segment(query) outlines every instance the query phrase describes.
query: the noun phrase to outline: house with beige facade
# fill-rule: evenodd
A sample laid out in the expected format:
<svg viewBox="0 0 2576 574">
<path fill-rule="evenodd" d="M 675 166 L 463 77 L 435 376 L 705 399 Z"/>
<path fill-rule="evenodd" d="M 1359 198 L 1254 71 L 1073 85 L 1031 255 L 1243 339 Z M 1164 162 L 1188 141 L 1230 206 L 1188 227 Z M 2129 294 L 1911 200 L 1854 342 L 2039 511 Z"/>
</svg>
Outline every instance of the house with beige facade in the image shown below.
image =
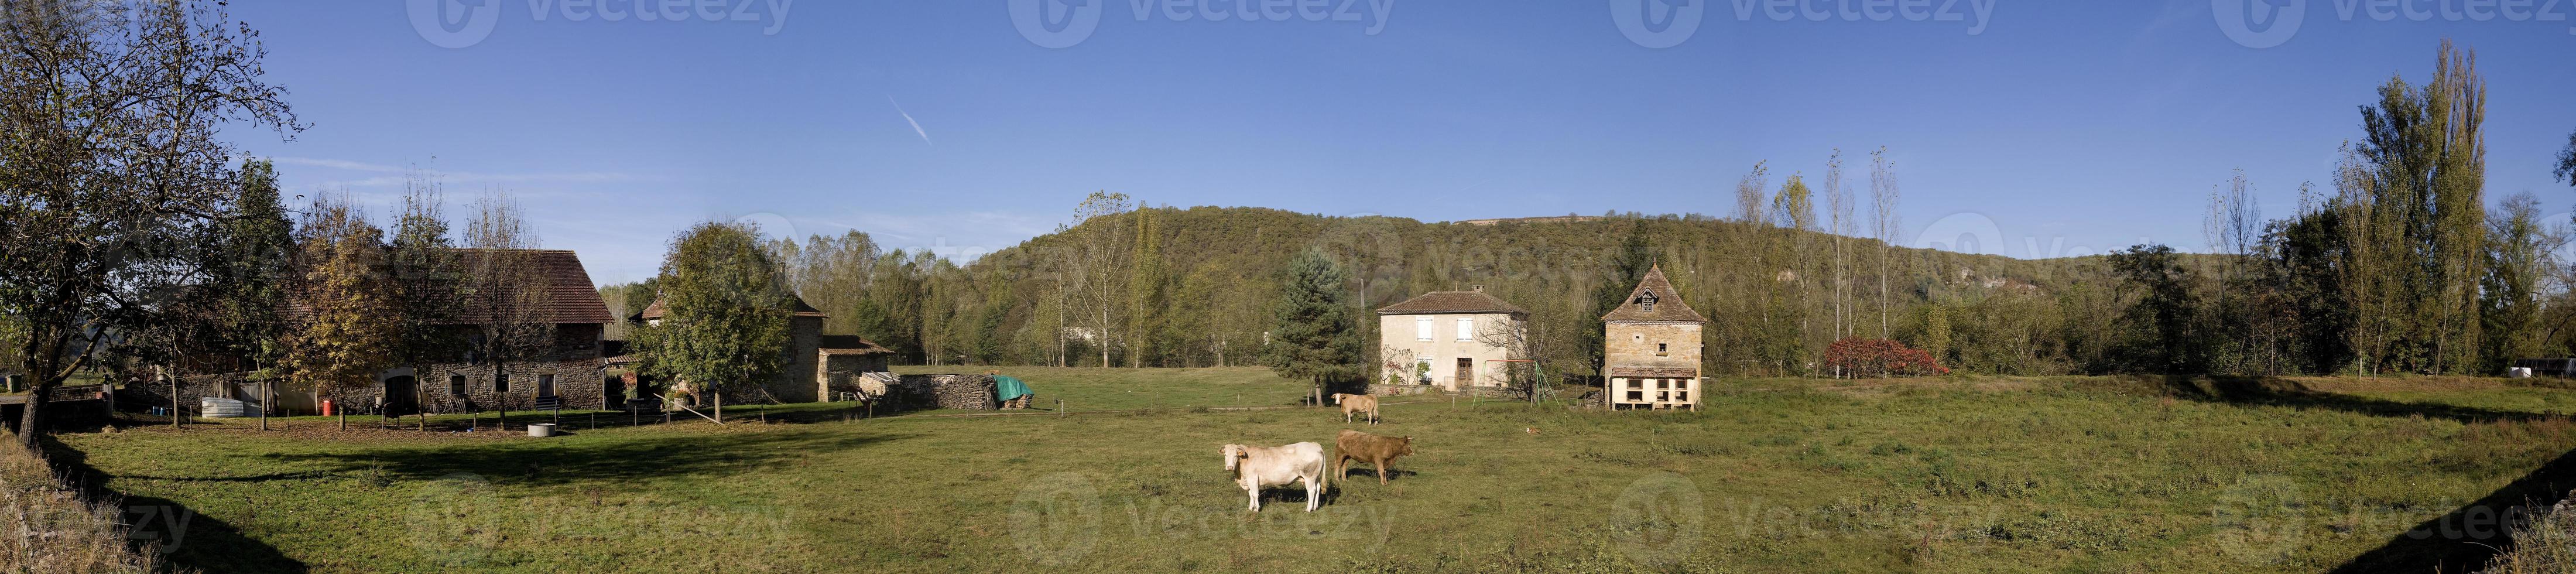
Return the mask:
<svg viewBox="0 0 2576 574">
<path fill-rule="evenodd" d="M 1604 401 L 1611 409 L 1697 408 L 1702 395 L 1701 363 L 1704 349 L 1702 334 L 1707 319 L 1686 304 L 1658 266 L 1651 268 L 1624 302 L 1602 317 L 1605 324 Z"/>
<path fill-rule="evenodd" d="M 1470 291 L 1434 291 L 1380 309 L 1380 369 L 1373 381 L 1379 394 L 1432 389 L 1451 391 L 1482 387 L 1505 387 L 1510 383 L 1505 361 L 1525 359 L 1526 354 L 1520 343 L 1526 330 L 1528 311 L 1488 294 L 1480 286 Z"/>
</svg>

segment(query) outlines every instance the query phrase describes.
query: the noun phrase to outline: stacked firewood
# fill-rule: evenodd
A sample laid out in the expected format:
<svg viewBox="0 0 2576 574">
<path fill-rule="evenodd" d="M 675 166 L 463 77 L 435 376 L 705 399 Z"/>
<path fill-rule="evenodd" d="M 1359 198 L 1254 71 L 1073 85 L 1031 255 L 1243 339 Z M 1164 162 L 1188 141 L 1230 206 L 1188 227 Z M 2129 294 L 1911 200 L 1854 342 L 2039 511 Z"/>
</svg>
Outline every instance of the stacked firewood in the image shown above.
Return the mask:
<svg viewBox="0 0 2576 574">
<path fill-rule="evenodd" d="M 994 379 L 989 375 L 942 375 L 933 377 L 933 399 L 938 408 L 968 410 L 990 410 L 994 408 Z"/>
</svg>

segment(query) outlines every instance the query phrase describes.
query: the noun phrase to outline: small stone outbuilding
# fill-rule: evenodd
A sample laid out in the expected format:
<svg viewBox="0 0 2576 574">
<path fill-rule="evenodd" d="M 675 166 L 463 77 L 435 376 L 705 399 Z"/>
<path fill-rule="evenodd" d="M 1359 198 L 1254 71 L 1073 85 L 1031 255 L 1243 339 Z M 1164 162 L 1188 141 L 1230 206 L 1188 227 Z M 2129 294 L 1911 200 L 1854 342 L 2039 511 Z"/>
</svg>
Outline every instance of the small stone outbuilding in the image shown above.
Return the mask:
<svg viewBox="0 0 2576 574">
<path fill-rule="evenodd" d="M 1701 371 L 1705 318 L 1686 304 L 1658 266 L 1651 268 L 1624 302 L 1602 317 L 1605 323 L 1604 402 L 1612 409 L 1645 408 L 1697 408 L 1703 393 Z"/>
</svg>

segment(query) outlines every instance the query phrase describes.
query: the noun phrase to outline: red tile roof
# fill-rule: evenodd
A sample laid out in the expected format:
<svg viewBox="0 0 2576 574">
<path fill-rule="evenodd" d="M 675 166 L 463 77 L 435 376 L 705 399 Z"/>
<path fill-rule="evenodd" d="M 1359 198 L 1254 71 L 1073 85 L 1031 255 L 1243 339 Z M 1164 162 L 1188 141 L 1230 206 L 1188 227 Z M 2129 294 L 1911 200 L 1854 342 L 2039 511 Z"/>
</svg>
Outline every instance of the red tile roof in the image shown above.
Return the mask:
<svg viewBox="0 0 2576 574">
<path fill-rule="evenodd" d="M 1620 306 L 1605 314 L 1602 319 L 1609 322 L 1681 322 L 1704 323 L 1708 320 L 1691 308 L 1670 283 L 1658 266 L 1654 267 L 1641 279 L 1640 283 Z M 1647 308 L 1644 302 L 1650 295 L 1655 302 L 1651 309 Z"/>
<path fill-rule="evenodd" d="M 668 312 L 664 302 L 657 298 L 642 311 L 635 316 L 636 320 L 650 320 L 662 318 Z M 829 315 L 811 306 L 799 297 L 791 297 L 797 307 L 794 316 L 803 317 L 828 318 Z"/>
<path fill-rule="evenodd" d="M 1527 314 L 1526 310 L 1480 291 L 1439 291 L 1431 292 L 1376 310 L 1379 315 L 1437 314 L 1488 313 Z"/>
<path fill-rule="evenodd" d="M 457 268 L 469 270 L 505 254 L 528 257 L 529 263 L 544 283 L 543 299 L 538 311 L 556 324 L 607 324 L 615 321 L 576 253 L 568 250 L 521 250 L 455 249 Z M 456 296 L 448 311 L 450 316 L 435 322 L 439 324 L 468 325 L 489 321 L 495 311 L 467 297 Z M 290 302 L 280 312 L 289 317 L 299 317 L 307 311 L 303 306 Z"/>
</svg>

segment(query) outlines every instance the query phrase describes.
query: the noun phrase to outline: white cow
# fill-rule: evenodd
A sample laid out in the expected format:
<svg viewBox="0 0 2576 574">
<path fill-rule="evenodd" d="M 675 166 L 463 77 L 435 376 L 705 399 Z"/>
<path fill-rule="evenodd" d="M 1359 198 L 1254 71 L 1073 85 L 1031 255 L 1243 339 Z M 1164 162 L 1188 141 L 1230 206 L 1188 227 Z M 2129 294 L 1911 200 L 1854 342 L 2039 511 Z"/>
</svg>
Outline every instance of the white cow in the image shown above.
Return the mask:
<svg viewBox="0 0 2576 574">
<path fill-rule="evenodd" d="M 1249 509 L 1257 512 L 1260 508 L 1260 490 L 1268 486 L 1290 486 L 1302 481 L 1307 491 L 1307 511 L 1311 512 L 1319 508 L 1326 470 L 1323 448 L 1318 443 L 1303 442 L 1279 447 L 1264 447 L 1235 444 L 1223 445 L 1221 450 L 1227 471 L 1234 471 L 1237 485 L 1248 491 Z"/>
</svg>

